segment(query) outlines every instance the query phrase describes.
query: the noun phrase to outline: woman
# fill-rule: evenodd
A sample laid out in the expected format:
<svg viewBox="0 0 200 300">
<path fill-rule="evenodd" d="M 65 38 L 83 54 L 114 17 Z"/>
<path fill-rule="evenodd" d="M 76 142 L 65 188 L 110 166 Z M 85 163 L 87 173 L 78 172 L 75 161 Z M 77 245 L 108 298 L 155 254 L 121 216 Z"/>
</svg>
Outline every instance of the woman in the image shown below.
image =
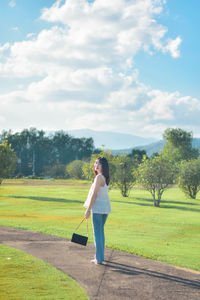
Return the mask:
<svg viewBox="0 0 200 300">
<path fill-rule="evenodd" d="M 96 254 L 95 258 L 91 262 L 97 264 L 101 264 L 104 260 L 104 251 L 105 243 L 104 226 L 106 221 L 109 213 L 111 212 L 111 208 L 108 193 L 108 188 L 110 179 L 109 176 L 109 168 L 108 164 L 107 159 L 103 157 L 99 157 L 94 164 L 94 168 L 95 178 L 93 183 L 90 189 L 87 199 L 84 204 L 87 209 L 85 213 L 85 218 L 88 219 L 92 209 L 92 219 L 93 227 L 94 239 L 96 250 Z"/>
</svg>

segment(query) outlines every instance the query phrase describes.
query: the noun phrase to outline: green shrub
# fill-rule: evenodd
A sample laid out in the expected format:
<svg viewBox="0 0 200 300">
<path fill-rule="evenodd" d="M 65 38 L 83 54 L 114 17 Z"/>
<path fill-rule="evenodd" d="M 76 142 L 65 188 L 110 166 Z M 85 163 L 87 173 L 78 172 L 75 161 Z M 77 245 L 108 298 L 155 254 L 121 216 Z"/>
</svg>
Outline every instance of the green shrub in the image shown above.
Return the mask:
<svg viewBox="0 0 200 300">
<path fill-rule="evenodd" d="M 80 160 L 75 160 L 73 161 L 69 164 L 68 164 L 66 168 L 66 172 L 68 173 L 70 177 L 77 179 L 85 179 L 85 176 L 83 170 L 84 162 Z"/>
</svg>

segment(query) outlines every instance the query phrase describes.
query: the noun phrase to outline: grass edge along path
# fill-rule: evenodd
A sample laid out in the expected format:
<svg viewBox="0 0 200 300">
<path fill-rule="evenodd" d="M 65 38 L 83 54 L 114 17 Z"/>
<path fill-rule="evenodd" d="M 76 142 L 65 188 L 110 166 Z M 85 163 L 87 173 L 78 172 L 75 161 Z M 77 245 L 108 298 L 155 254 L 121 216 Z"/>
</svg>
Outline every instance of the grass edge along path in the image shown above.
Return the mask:
<svg viewBox="0 0 200 300">
<path fill-rule="evenodd" d="M 30 255 L 16 249 L 0 244 L 0 300 L 10 299 L 21 300 L 30 299 L 28 300 L 43 299 L 56 299 L 79 300 L 79 299 L 86 300 L 90 300 L 83 288 L 79 286 L 77 282 L 73 279 L 49 264 Z"/>
</svg>

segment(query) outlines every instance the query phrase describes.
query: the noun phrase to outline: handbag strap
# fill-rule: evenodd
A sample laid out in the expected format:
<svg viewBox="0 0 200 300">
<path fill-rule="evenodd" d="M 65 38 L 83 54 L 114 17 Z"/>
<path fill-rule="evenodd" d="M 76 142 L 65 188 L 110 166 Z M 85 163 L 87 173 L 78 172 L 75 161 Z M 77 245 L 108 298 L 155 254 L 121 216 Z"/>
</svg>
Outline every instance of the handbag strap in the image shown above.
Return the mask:
<svg viewBox="0 0 200 300">
<path fill-rule="evenodd" d="M 87 219 L 84 217 L 76 228 L 75 231 L 79 230 L 78 229 L 85 219 L 86 219 L 87 225 L 87 238 L 88 236 L 88 219 Z"/>
</svg>

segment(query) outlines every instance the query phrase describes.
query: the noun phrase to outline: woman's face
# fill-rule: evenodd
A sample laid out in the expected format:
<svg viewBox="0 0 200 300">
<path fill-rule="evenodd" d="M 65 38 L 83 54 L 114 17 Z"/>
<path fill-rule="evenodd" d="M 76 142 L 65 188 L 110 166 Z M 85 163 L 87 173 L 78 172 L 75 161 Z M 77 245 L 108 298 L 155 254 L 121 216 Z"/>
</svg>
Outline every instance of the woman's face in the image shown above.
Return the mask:
<svg viewBox="0 0 200 300">
<path fill-rule="evenodd" d="M 97 159 L 94 164 L 95 171 L 99 172 L 98 173 L 102 172 L 102 166 L 99 161 L 98 159 Z"/>
</svg>

